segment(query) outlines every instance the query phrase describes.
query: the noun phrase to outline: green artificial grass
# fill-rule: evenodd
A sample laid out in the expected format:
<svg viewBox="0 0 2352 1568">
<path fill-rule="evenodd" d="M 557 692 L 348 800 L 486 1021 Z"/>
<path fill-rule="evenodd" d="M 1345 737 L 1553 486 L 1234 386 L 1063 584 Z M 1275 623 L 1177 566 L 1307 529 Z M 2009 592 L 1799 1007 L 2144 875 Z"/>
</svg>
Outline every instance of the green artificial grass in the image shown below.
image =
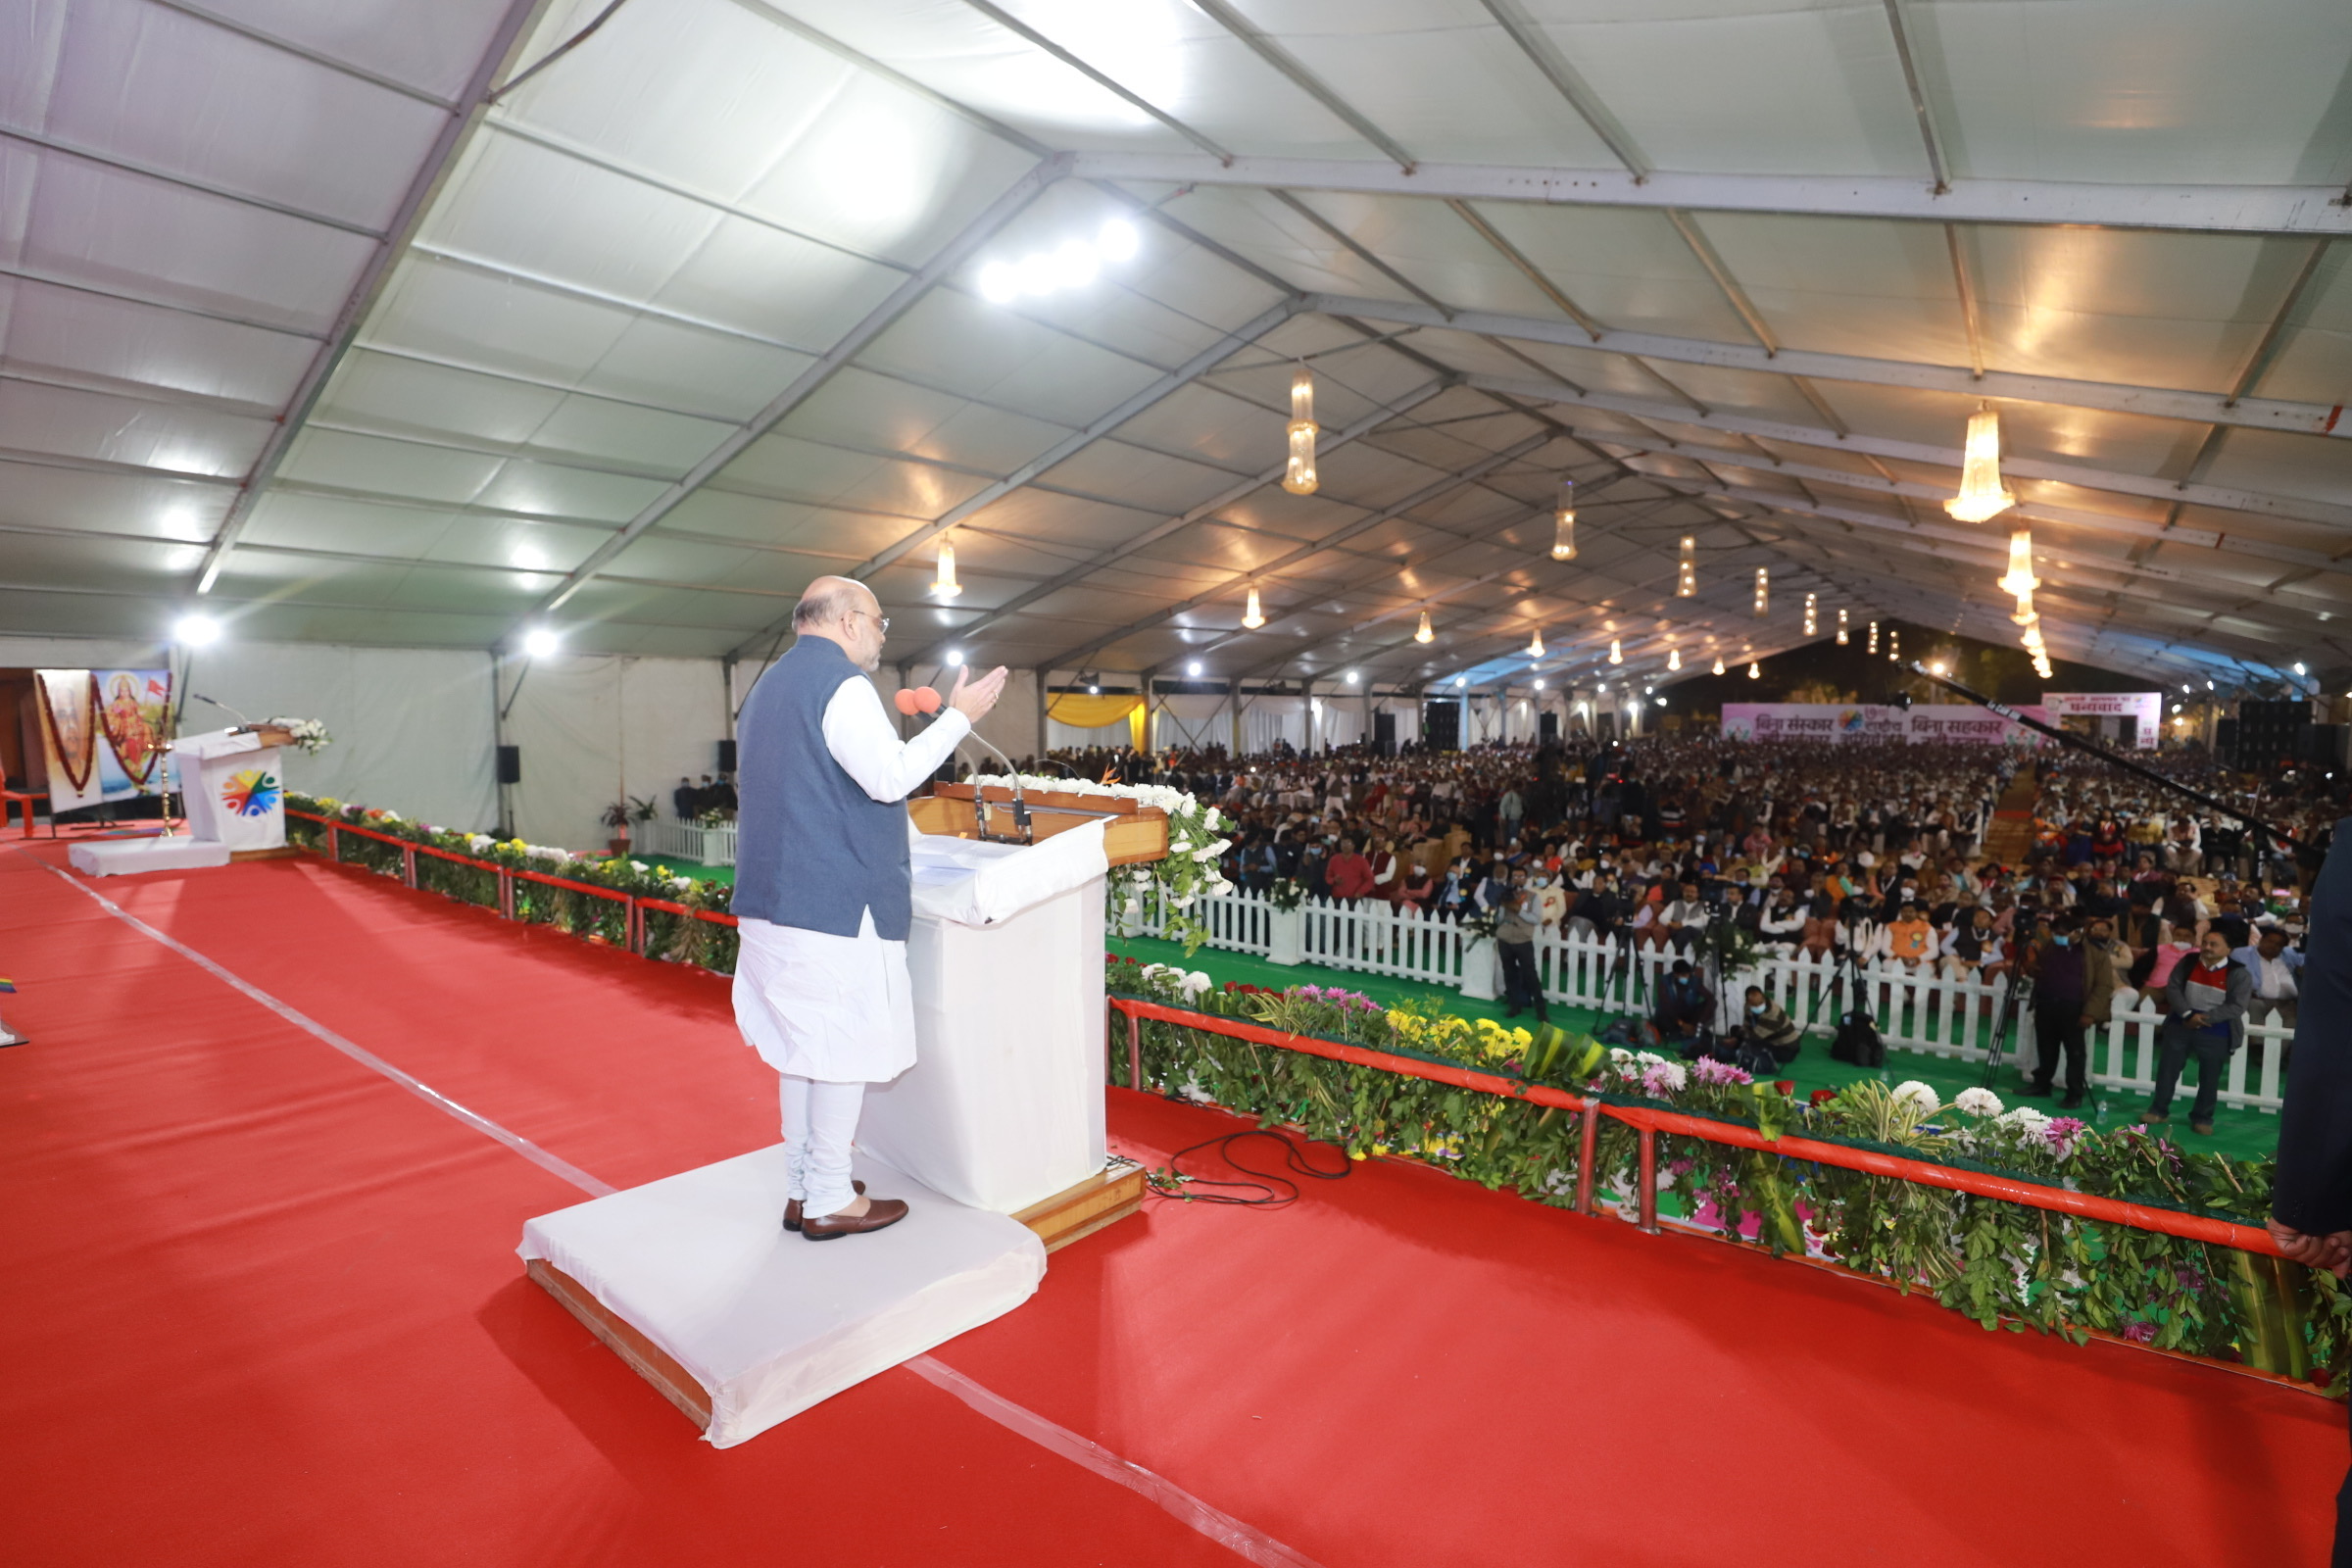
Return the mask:
<svg viewBox="0 0 2352 1568">
<path fill-rule="evenodd" d="M 1179 943 L 1140 937 L 1106 941 L 1110 953 L 1142 963 L 1160 962 L 1206 973 L 1219 986 L 1235 981 L 1276 989 L 1304 984 L 1338 987 L 1360 994 L 1385 1006 L 1400 1002 L 1438 1002 L 1454 1014 L 1507 1021 L 1505 1004 L 1464 1000 L 1455 988 L 1306 965 L 1280 967 L 1261 957 L 1203 947 L 1187 959 Z M 1827 1036 L 1806 1035 L 1797 1057 L 1782 1074 L 1795 1082 L 1800 1096 L 1869 1076 L 1891 1082 L 1915 1079 L 1930 1085 L 1947 1102 L 1962 1089 L 1982 1082 L 1982 1064 L 1890 1048 L 1884 1069 L 1865 1069 L 1833 1059 Z M 2167 1135 L 2187 1148 L 2244 1158 L 2266 1157 L 2275 1152 L 2278 1121 L 2277 1115 L 2222 1105 L 2211 1137 L 2201 1137 L 2189 1129 L 2186 1115 L 2193 1089 L 2193 1065 L 2177 1093 Z M 2135 1092 L 2106 1090 L 2093 1085 L 2090 1102 L 2077 1113 L 2096 1127 L 2115 1128 L 2131 1123 L 2145 1105 Z M 2007 1103 L 2031 1103 L 2051 1114 L 2060 1114 L 2058 1098 L 2026 1101 L 2024 1077 L 2004 1064 L 1991 1086 Z M 1573 1031 L 1597 1032 L 1610 1017 L 1585 1008 L 1553 1006 L 1549 1020 Z"/>
</svg>

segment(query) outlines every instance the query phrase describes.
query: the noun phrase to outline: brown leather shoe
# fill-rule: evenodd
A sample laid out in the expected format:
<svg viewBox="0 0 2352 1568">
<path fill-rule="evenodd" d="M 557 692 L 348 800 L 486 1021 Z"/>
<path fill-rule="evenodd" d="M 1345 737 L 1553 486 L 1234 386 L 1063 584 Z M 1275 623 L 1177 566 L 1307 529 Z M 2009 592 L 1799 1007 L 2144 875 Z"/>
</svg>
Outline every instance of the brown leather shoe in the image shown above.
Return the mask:
<svg viewBox="0 0 2352 1568">
<path fill-rule="evenodd" d="M 782 1225 L 787 1231 L 798 1232 L 803 1229 L 803 1200 L 789 1200 L 784 1212 Z M 867 1191 L 863 1182 L 853 1180 L 855 1194 L 862 1195 Z"/>
<path fill-rule="evenodd" d="M 904 1200 L 888 1199 L 871 1199 L 865 1213 L 858 1215 L 836 1214 L 806 1219 L 801 1229 L 806 1240 L 820 1241 L 880 1230 L 898 1222 L 907 1214 L 909 1205 Z"/>
</svg>

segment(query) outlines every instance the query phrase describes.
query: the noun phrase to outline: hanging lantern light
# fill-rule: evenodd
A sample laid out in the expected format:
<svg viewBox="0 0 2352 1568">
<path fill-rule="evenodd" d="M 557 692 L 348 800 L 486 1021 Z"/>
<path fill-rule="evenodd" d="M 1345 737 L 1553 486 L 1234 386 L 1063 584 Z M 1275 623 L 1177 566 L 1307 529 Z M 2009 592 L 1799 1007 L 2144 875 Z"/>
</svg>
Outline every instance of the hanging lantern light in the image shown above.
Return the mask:
<svg viewBox="0 0 2352 1568">
<path fill-rule="evenodd" d="M 1712 674 L 1719 676 L 1726 674 L 1726 663 L 1720 656 L 1715 659 L 1712 667 Z"/>
<path fill-rule="evenodd" d="M 1836 635 L 1836 645 L 1840 647 L 1849 645 L 1848 612 L 1842 607 L 1838 612 L 1838 627 Z"/>
<path fill-rule="evenodd" d="M 957 579 L 955 551 L 951 539 L 943 535 L 938 551 L 933 592 L 942 598 L 952 598 L 961 594 L 962 588 Z"/>
<path fill-rule="evenodd" d="M 1997 585 L 2004 590 L 2023 599 L 2041 584 L 2033 572 L 2033 543 L 2030 528 L 2020 528 L 2013 531 L 2010 543 L 2008 570 Z"/>
<path fill-rule="evenodd" d="M 1889 628 L 1888 636 L 1889 646 L 1889 652 L 1888 656 L 1890 662 L 1899 662 L 1899 630 L 1895 628 Z"/>
<path fill-rule="evenodd" d="M 1261 627 L 1266 623 L 1262 611 L 1259 590 L 1254 584 L 1248 589 L 1245 612 L 1241 622 L 1245 628 L 1253 629 Z"/>
<path fill-rule="evenodd" d="M 1560 482 L 1557 504 L 1555 510 L 1555 536 L 1551 549 L 1552 558 L 1561 561 L 1574 560 L 1577 555 L 1575 536 L 1576 515 L 1573 478 L 1563 478 Z"/>
<path fill-rule="evenodd" d="M 1669 670 L 1678 671 L 1682 668 L 1682 658 L 1679 648 L 1670 650 L 1668 664 Z"/>
<path fill-rule="evenodd" d="M 1612 638 L 1607 662 L 1613 665 L 1621 665 L 1623 662 L 1620 639 Z"/>
<path fill-rule="evenodd" d="M 1429 612 L 1425 609 L 1420 613 L 1414 639 L 1417 643 L 1426 644 L 1434 641 L 1434 632 Z"/>
<path fill-rule="evenodd" d="M 1695 592 L 1694 537 L 1687 535 L 1682 537 L 1680 545 L 1676 593 L 1678 597 L 1693 597 Z"/>
<path fill-rule="evenodd" d="M 1283 487 L 1294 494 L 1312 494 L 1317 490 L 1319 481 L 1315 466 L 1315 439 L 1319 429 L 1314 420 L 1312 375 L 1302 365 L 1296 373 L 1292 389 L 1292 418 L 1288 427 L 1289 449 Z"/>
<path fill-rule="evenodd" d="M 1880 632 L 1880 627 L 1878 622 L 1874 620 L 1868 624 L 1868 642 L 1867 651 L 1869 655 L 1874 656 L 1879 652 Z"/>
<path fill-rule="evenodd" d="M 1972 523 L 1984 521 L 2015 504 L 2016 497 L 2003 488 L 1999 471 L 1999 430 L 1997 414 L 1987 407 L 1969 416 L 1959 495 L 1943 504 L 1947 513 L 1957 519 Z"/>
<path fill-rule="evenodd" d="M 1817 594 L 1809 592 L 1805 599 L 1803 614 L 1803 633 L 1809 637 L 1817 634 Z"/>
<path fill-rule="evenodd" d="M 1535 659 L 1540 659 L 1544 657 L 1545 652 L 1539 627 L 1531 637 L 1531 642 L 1526 650 L 1526 656 Z"/>
<path fill-rule="evenodd" d="M 1769 577 L 1768 568 L 1760 566 L 1756 569 L 1753 602 L 1753 612 L 1756 617 L 1765 617 L 1769 611 Z"/>
<path fill-rule="evenodd" d="M 1747 674 L 1751 680 L 1760 680 L 1760 662 L 1751 662 Z"/>
</svg>

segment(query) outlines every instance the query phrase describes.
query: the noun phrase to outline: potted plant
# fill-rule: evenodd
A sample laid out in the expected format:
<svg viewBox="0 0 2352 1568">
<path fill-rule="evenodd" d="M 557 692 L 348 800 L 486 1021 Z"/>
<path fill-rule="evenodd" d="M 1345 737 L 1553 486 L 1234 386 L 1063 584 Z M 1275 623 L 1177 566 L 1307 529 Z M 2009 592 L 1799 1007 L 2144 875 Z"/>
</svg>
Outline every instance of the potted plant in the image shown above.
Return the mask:
<svg viewBox="0 0 2352 1568">
<path fill-rule="evenodd" d="M 631 845 L 630 823 L 652 821 L 657 813 L 656 805 L 649 799 L 626 798 L 605 808 L 600 818 L 611 834 L 608 844 L 609 853 L 617 856 L 627 855 Z"/>
<path fill-rule="evenodd" d="M 1294 966 L 1303 962 L 1304 911 L 1305 887 L 1298 879 L 1278 876 L 1271 885 L 1267 897 L 1272 906 L 1268 918 L 1269 944 L 1268 961 L 1277 965 Z"/>
</svg>

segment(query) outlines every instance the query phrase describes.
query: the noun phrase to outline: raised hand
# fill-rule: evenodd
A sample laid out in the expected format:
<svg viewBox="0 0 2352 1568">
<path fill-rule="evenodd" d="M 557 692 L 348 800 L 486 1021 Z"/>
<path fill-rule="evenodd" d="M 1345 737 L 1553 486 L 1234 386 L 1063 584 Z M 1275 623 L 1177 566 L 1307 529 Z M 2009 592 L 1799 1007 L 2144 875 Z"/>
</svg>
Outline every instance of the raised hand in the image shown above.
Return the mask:
<svg viewBox="0 0 2352 1568">
<path fill-rule="evenodd" d="M 975 724 L 992 710 L 1000 698 L 1008 675 L 1006 666 L 999 666 L 975 681 L 970 679 L 969 667 L 960 668 L 956 685 L 948 699 L 948 704 Z"/>
</svg>

